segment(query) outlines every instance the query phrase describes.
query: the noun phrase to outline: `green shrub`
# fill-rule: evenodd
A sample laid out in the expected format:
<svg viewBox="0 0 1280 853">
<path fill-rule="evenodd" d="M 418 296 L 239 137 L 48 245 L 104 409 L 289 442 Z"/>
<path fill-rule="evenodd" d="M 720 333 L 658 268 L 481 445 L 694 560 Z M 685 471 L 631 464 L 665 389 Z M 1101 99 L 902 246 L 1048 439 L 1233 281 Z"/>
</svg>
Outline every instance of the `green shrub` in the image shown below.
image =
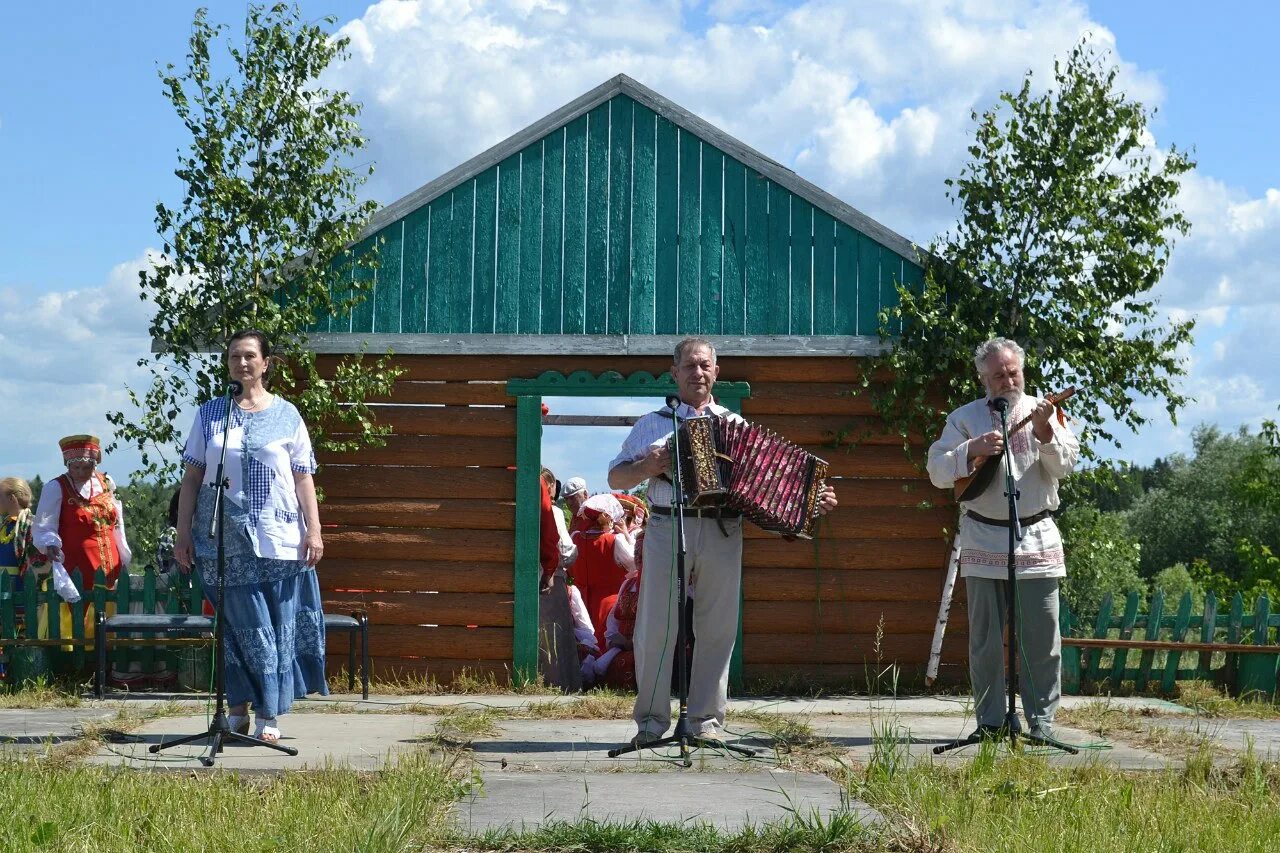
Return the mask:
<svg viewBox="0 0 1280 853">
<path fill-rule="evenodd" d="M 1105 513 L 1090 505 L 1077 505 L 1066 510 L 1058 520 L 1066 552 L 1067 575 L 1061 591 L 1077 618 L 1088 618 L 1096 614 L 1100 602 L 1107 592 L 1121 599 L 1133 590 L 1145 595 L 1146 584 L 1139 573 L 1140 545 L 1130 534 L 1124 517 L 1118 513 Z"/>
</svg>

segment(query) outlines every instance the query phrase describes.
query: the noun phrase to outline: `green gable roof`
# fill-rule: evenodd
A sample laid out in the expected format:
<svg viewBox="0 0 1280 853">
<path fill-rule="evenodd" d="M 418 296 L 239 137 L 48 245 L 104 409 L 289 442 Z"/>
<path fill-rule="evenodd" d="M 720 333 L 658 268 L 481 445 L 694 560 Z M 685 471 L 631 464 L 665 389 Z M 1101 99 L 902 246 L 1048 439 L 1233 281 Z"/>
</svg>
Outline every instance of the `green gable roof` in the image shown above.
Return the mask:
<svg viewBox="0 0 1280 853">
<path fill-rule="evenodd" d="M 896 301 L 895 282 L 920 283 L 922 273 L 913 244 L 658 94 L 622 74 L 377 213 L 355 251 L 378 246 L 382 263 L 375 272 L 375 295 L 348 318 L 320 323 L 313 332 L 370 335 L 670 336 L 674 335 L 843 337 L 876 335 L 878 310 Z"/>
</svg>

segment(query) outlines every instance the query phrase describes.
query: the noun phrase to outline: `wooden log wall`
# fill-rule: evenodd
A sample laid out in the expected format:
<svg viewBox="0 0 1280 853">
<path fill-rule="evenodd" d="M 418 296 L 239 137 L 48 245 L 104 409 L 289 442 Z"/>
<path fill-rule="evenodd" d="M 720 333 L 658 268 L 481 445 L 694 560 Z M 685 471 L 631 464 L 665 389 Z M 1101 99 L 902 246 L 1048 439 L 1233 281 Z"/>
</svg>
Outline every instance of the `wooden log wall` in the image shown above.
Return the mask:
<svg viewBox="0 0 1280 853">
<path fill-rule="evenodd" d="M 850 358 L 725 359 L 720 378 L 750 381 L 753 395 L 743 400 L 743 416 L 788 437 L 829 462 L 840 507 L 824 519 L 813 541 L 786 542 L 751 525 L 745 527 L 743 638 L 744 677 L 748 685 L 792 685 L 801 680 L 847 690 L 876 689 L 877 674 L 896 664 L 899 681 L 918 681 L 927 663 L 949 548 L 944 532 L 955 527 L 956 510 L 947 493 L 934 488 L 903 452 L 901 438 L 886 433 L 866 394 L 855 392 L 863 378 L 860 361 Z M 939 678 L 962 681 L 967 649 L 963 601 L 953 608 Z M 885 690 L 891 675 L 885 674 L 878 683 Z"/>
<path fill-rule="evenodd" d="M 400 358 L 406 371 L 389 397 L 376 403 L 378 419 L 395 427 L 386 447 L 347 454 L 321 454 L 318 482 L 326 496 L 320 512 L 326 538 L 326 557 L 319 568 L 325 611 L 344 612 L 358 606 L 368 610 L 374 675 L 381 678 L 425 677 L 448 683 L 464 671 L 476 677 L 494 676 L 502 683 L 509 678 L 512 652 L 515 465 L 515 407 L 504 386 L 512 366 L 481 365 L 463 358 Z M 328 648 L 331 667 L 346 665 L 346 638 L 332 638 Z M 331 371 L 334 359 L 321 358 L 323 372 Z"/>
<path fill-rule="evenodd" d="M 446 682 L 462 669 L 508 678 L 512 653 L 515 450 L 515 400 L 505 394 L 506 379 L 577 370 L 662 373 L 670 363 L 663 357 L 491 356 L 400 356 L 397 362 L 407 370 L 377 413 L 397 430 L 384 449 L 321 457 L 327 551 L 320 574 L 326 609 L 338 612 L 359 605 L 370 611 L 375 672 L 385 677 L 397 674 L 430 675 Z M 903 680 L 917 678 L 927 661 L 949 547 L 943 532 L 955 524 L 955 506 L 904 457 L 899 438 L 882 433 L 868 397 L 852 393 L 861 379 L 858 359 L 819 357 L 724 357 L 720 379 L 751 382 L 753 396 L 743 401 L 743 416 L 781 433 L 829 461 L 840 503 L 811 542 L 788 542 L 748 525 L 744 545 L 743 657 L 747 684 L 794 683 L 798 678 L 851 690 L 865 688 L 864 679 L 895 663 Z M 943 652 L 942 679 L 961 680 L 967 645 L 961 583 Z M 338 666 L 345 661 L 345 638 L 335 638 L 329 653 Z M 840 432 L 851 431 L 843 446 L 834 445 Z"/>
</svg>

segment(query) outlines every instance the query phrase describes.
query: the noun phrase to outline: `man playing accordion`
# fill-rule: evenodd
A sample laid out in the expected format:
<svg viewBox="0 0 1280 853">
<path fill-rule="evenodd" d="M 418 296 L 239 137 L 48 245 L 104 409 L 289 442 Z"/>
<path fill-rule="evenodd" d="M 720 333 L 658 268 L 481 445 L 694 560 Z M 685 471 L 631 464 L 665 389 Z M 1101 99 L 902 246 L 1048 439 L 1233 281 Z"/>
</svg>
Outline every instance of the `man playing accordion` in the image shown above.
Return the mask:
<svg viewBox="0 0 1280 853">
<path fill-rule="evenodd" d="M 633 715 L 638 728 L 632 742 L 639 747 L 662 738 L 671 724 L 671 667 L 677 632 L 677 575 L 672 510 L 673 486 L 664 476 L 670 468 L 671 409 L 664 407 L 637 420 L 616 458 L 609 464 L 609 487 L 629 490 L 648 479 L 647 497 L 652 508 L 643 545 L 644 566 L 634 638 L 638 694 Z M 688 711 L 694 733 L 705 739 L 720 740 L 726 712 L 729 665 L 738 627 L 742 563 L 742 514 L 736 510 L 718 507 L 686 507 L 684 513 L 687 581 L 698 590 L 692 601 L 693 633 L 696 639 L 689 684 Z M 681 400 L 675 414 L 682 419 L 708 414 L 741 420 L 714 400 L 711 393 L 719 372 L 714 346 L 704 339 L 688 338 L 676 345 L 672 370 Z M 837 505 L 834 492 L 825 485 L 817 509 L 825 514 Z"/>
</svg>

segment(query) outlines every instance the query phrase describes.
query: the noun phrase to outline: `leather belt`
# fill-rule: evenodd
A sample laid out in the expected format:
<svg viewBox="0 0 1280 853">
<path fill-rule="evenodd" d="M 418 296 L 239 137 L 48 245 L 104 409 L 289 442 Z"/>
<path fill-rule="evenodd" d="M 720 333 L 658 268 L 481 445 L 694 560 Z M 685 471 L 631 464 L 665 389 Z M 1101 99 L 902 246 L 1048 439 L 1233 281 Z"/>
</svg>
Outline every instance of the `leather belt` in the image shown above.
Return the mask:
<svg viewBox="0 0 1280 853">
<path fill-rule="evenodd" d="M 716 519 L 737 519 L 742 517 L 741 511 L 717 507 L 683 507 L 681 514 L 685 517 L 694 517 Z M 674 508 L 670 506 L 651 506 L 651 512 L 657 515 L 670 516 L 674 514 Z"/>
<path fill-rule="evenodd" d="M 1011 526 L 1009 519 L 996 519 L 987 517 L 979 514 L 969 509 L 965 514 L 969 517 L 984 524 L 1007 528 Z M 1052 513 L 1050 510 L 1045 510 L 1025 518 L 1019 518 L 1020 525 L 1027 528 L 1047 518 L 1051 517 Z"/>
</svg>

